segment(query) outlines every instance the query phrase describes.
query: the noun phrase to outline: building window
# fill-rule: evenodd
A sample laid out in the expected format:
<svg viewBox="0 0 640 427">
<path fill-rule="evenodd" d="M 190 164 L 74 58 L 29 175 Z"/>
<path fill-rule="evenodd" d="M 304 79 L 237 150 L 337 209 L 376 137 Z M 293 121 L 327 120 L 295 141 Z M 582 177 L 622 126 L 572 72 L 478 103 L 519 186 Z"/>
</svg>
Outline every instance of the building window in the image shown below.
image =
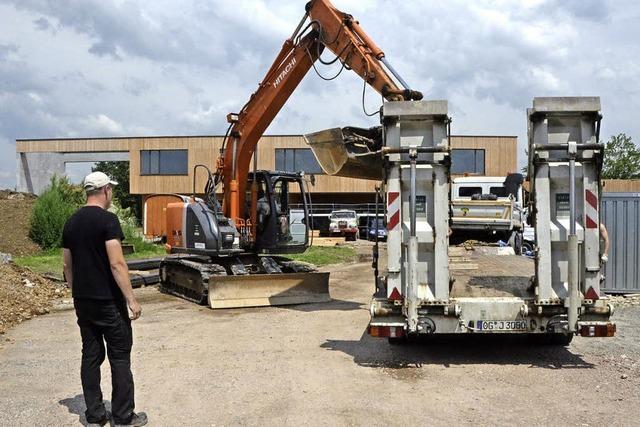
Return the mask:
<svg viewBox="0 0 640 427">
<path fill-rule="evenodd" d="M 485 171 L 485 149 L 453 149 L 451 153 L 451 173 L 456 174 L 462 174 L 466 173 L 484 175 Z"/>
<path fill-rule="evenodd" d="M 275 169 L 280 171 L 293 172 L 303 171 L 308 174 L 322 174 L 324 173 L 312 152 L 311 149 L 275 149 Z"/>
<path fill-rule="evenodd" d="M 141 175 L 188 175 L 188 150 L 185 149 L 181 150 L 140 150 L 141 166 Z"/>
</svg>

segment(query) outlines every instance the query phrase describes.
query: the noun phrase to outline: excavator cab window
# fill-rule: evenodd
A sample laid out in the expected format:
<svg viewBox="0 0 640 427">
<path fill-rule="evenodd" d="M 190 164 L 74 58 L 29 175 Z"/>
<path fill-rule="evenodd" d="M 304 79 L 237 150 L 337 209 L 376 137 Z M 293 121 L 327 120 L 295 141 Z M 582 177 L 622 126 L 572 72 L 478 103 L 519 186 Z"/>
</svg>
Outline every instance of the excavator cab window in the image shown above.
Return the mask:
<svg viewBox="0 0 640 427">
<path fill-rule="evenodd" d="M 260 190 L 264 187 L 259 185 L 257 212 L 257 230 L 256 247 L 259 252 L 266 253 L 297 253 L 302 252 L 306 249 L 308 242 L 308 233 L 307 208 L 303 202 L 303 209 L 292 209 L 291 204 L 292 196 L 299 196 L 304 200 L 304 190 L 301 177 L 294 175 L 273 175 L 266 179 L 267 172 L 263 172 L 258 175 L 259 182 L 269 183 L 261 194 Z"/>
</svg>

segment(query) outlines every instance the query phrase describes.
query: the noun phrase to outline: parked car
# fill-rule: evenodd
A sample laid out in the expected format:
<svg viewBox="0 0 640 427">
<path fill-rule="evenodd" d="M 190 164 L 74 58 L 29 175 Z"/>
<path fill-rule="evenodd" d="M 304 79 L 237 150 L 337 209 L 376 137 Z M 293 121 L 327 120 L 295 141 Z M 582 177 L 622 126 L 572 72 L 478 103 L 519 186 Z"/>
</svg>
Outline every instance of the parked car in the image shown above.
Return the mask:
<svg viewBox="0 0 640 427">
<path fill-rule="evenodd" d="M 342 210 L 336 210 L 331 212 L 330 217 L 329 232 L 330 236 L 344 236 L 346 240 L 356 240 L 358 236 L 358 221 L 356 212 L 353 210 L 340 209 Z"/>
<path fill-rule="evenodd" d="M 386 241 L 387 237 L 387 232 L 386 225 L 382 219 L 377 219 L 373 218 L 370 222 L 368 226 L 368 232 L 367 236 L 369 241 L 374 241 L 376 237 L 377 232 L 378 240 L 382 241 Z"/>
</svg>

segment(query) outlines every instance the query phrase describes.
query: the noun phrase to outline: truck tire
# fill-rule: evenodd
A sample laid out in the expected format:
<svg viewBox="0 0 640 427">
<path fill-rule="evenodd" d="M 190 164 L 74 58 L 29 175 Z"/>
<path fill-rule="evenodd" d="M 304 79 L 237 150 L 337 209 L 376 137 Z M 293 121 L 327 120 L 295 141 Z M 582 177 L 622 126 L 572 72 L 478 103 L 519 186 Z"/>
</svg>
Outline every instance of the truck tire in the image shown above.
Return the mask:
<svg viewBox="0 0 640 427">
<path fill-rule="evenodd" d="M 573 338 L 573 334 L 569 333 L 555 333 L 551 334 L 532 334 L 528 335 L 529 342 L 535 345 L 568 346 L 571 342 Z"/>
<path fill-rule="evenodd" d="M 404 345 L 408 344 L 409 341 L 407 337 L 405 336 L 403 337 L 389 337 L 388 339 L 388 343 L 391 345 Z"/>
<path fill-rule="evenodd" d="M 564 334 L 566 333 L 554 333 L 550 338 L 550 344 L 556 346 L 569 346 L 573 339 L 574 335 L 570 333 Z"/>
<path fill-rule="evenodd" d="M 514 230 L 511 235 L 509 239 L 509 243 L 513 247 L 515 255 L 522 255 L 523 243 L 523 235 L 521 231 L 515 230 Z"/>
<path fill-rule="evenodd" d="M 522 245 L 522 248 L 523 252 L 533 252 L 534 248 L 534 244 L 533 243 L 528 241 L 524 241 Z"/>
</svg>

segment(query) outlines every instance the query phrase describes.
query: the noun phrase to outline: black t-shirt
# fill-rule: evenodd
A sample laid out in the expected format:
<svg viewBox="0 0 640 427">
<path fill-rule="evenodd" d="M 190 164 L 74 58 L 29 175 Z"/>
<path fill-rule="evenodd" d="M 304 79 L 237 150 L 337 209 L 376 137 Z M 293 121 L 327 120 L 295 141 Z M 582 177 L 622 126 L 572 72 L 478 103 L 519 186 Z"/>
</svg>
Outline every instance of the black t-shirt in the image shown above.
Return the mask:
<svg viewBox="0 0 640 427">
<path fill-rule="evenodd" d="M 124 236 L 116 215 L 97 206 L 84 206 L 74 213 L 66 223 L 63 232 L 63 247 L 70 250 L 72 255 L 72 267 L 73 281 L 72 294 L 75 299 L 123 300 L 123 296 L 112 274 L 106 249 L 105 242 L 114 239 L 124 240 Z"/>
</svg>

